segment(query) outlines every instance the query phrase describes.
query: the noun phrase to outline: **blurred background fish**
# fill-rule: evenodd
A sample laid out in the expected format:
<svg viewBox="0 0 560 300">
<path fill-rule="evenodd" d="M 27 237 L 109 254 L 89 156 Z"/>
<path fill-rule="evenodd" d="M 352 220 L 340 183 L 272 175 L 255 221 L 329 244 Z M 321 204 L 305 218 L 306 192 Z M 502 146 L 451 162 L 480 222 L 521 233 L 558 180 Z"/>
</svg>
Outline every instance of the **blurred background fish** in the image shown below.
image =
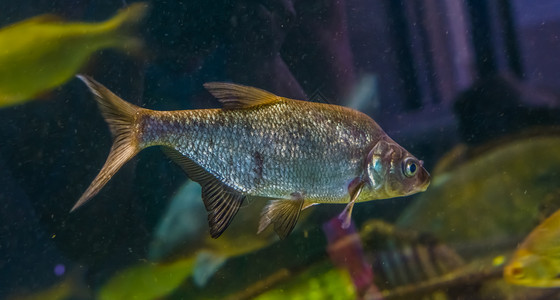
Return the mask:
<svg viewBox="0 0 560 300">
<path fill-rule="evenodd" d="M 504 270 L 504 277 L 509 283 L 526 286 L 543 288 L 560 287 L 560 210 L 553 214 L 533 230 L 519 246 L 511 260 Z"/>
<path fill-rule="evenodd" d="M 478 251 L 485 253 L 510 249 L 523 239 L 539 221 L 545 200 L 557 191 L 560 165 L 560 151 L 550 151 L 560 147 L 560 136 L 556 134 L 538 136 L 521 136 L 513 140 L 505 141 L 465 161 L 450 162 L 445 158 L 441 161 L 450 167 L 435 166 L 433 185 L 426 193 L 420 194 L 418 200 L 404 210 L 397 222 L 398 227 L 410 229 L 420 228 L 433 234 L 440 239 L 455 246 L 460 253 L 468 252 L 469 257 Z M 478 221 L 476 226 L 471 225 L 472 220 Z"/>
<path fill-rule="evenodd" d="M 485 144 L 475 151 L 463 145 L 458 146 L 441 159 L 439 164 L 435 167 L 433 185 L 426 193 L 419 195 L 417 201 L 403 211 L 396 223 L 397 227 L 412 230 L 419 227 L 445 243 L 460 255 L 467 265 L 482 263 L 477 269 L 488 271 L 478 272 L 480 288 L 479 295 L 501 299 L 542 299 L 537 297 L 558 297 L 557 291 L 551 290 L 532 291 L 505 283 L 503 279 L 503 264 L 518 245 L 523 239 L 543 218 L 559 208 L 558 186 L 560 162 L 560 152 L 551 150 L 560 148 L 560 139 L 557 133 L 542 130 L 537 134 L 520 134 L 501 141 L 491 141 L 492 145 Z M 470 289 L 464 289 L 469 279 L 463 277 L 463 294 Z"/>
<path fill-rule="evenodd" d="M 12 24 L 0 29 L 0 44 L 3 48 L 0 52 L 0 108 L 23 103 L 38 97 L 50 90 L 65 83 L 76 74 L 87 61 L 91 54 L 99 50 L 107 48 L 116 48 L 126 52 L 138 52 L 142 44 L 141 39 L 133 36 L 132 31 L 142 20 L 147 11 L 148 5 L 144 3 L 135 3 L 122 10 L 112 18 L 104 22 L 96 23 L 67 22 L 54 15 L 41 15 Z"/>
</svg>

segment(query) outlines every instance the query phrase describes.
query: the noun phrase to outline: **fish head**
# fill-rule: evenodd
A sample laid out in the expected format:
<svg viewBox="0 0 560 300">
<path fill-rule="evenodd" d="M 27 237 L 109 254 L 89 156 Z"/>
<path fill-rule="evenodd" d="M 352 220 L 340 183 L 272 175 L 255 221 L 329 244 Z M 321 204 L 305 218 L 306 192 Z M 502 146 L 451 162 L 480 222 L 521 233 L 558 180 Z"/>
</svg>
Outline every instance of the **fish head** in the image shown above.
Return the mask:
<svg viewBox="0 0 560 300">
<path fill-rule="evenodd" d="M 375 144 L 368 154 L 367 163 L 367 177 L 369 185 L 378 199 L 390 198 L 410 195 L 420 192 L 425 191 L 430 183 L 430 176 L 423 166 L 423 162 L 415 157 L 387 136 Z"/>
<path fill-rule="evenodd" d="M 506 281 L 512 284 L 534 287 L 550 288 L 553 287 L 560 287 L 560 268 L 558 268 L 558 264 L 551 260 L 550 258 L 532 253 L 524 249 L 519 249 L 512 260 L 504 269 L 503 275 Z"/>
</svg>

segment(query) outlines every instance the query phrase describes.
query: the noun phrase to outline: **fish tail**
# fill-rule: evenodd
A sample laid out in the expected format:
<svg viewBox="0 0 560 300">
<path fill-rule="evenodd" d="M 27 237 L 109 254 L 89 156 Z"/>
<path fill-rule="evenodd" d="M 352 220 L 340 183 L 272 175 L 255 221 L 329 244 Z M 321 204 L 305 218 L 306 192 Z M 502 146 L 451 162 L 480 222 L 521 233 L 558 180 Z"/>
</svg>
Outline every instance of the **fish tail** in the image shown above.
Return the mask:
<svg viewBox="0 0 560 300">
<path fill-rule="evenodd" d="M 129 103 L 125 101 L 91 78 L 83 75 L 76 76 L 83 81 L 94 95 L 103 116 L 110 128 L 114 140 L 107 159 L 104 165 L 99 173 L 84 193 L 72 208 L 71 212 L 81 206 L 97 194 L 103 187 L 121 167 L 141 150 L 138 140 L 138 134 L 136 129 L 137 117 L 142 108 Z"/>
<path fill-rule="evenodd" d="M 108 20 L 104 23 L 104 27 L 109 32 L 111 41 L 115 46 L 129 52 L 139 52 L 143 45 L 143 40 L 137 37 L 132 34 L 142 21 L 150 6 L 145 2 L 140 2 L 132 4 L 121 10 L 112 18 Z"/>
</svg>

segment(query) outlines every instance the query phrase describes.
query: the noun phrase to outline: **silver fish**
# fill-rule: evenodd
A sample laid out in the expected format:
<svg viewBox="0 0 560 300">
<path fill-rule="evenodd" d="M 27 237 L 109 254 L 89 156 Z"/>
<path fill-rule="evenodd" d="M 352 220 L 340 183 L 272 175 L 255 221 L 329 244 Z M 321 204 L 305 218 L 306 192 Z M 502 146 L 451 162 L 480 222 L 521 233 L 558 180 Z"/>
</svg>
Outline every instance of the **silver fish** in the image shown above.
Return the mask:
<svg viewBox="0 0 560 300">
<path fill-rule="evenodd" d="M 72 209 L 76 209 L 98 193 L 122 165 L 144 148 L 157 145 L 186 171 L 188 176 L 202 186 L 202 197 L 207 210 L 211 236 L 217 238 L 227 227 L 248 195 L 274 199 L 263 210 L 258 233 L 273 223 L 275 232 L 284 239 L 294 228 L 301 210 L 318 203 L 348 203 L 341 216 L 349 226 L 353 204 L 358 202 L 409 195 L 426 189 L 431 179 L 420 161 L 395 142 L 367 115 L 345 107 L 283 98 L 260 89 L 228 83 L 207 83 L 203 86 L 223 104 L 223 109 L 211 109 L 172 111 L 157 111 L 141 108 L 124 101 L 93 79 L 79 75 L 80 79 L 86 83 L 94 95 L 114 137 L 114 142 L 107 160 L 101 171 Z"/>
</svg>

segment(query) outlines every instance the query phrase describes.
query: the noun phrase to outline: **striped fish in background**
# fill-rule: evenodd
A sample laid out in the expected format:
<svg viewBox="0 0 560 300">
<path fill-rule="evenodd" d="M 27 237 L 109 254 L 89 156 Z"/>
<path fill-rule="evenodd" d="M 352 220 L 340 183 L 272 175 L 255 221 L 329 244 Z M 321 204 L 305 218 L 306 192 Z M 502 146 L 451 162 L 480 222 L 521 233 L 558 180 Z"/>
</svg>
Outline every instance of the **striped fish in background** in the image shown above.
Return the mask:
<svg viewBox="0 0 560 300">
<path fill-rule="evenodd" d="M 371 258 L 374 282 L 381 292 L 379 299 L 405 299 L 410 296 L 406 292 L 418 290 L 420 293 L 414 295 L 424 294 L 422 287 L 431 281 L 437 280 L 448 274 L 465 266 L 463 259 L 452 249 L 428 234 L 423 234 L 411 231 L 398 229 L 391 224 L 378 220 L 371 220 L 364 225 L 361 231 L 362 240 L 366 251 Z M 427 292 L 423 299 L 431 299 L 435 297 L 439 299 L 453 299 L 442 293 L 437 293 L 437 296 Z M 399 298 L 399 294 L 403 295 Z"/>
</svg>

